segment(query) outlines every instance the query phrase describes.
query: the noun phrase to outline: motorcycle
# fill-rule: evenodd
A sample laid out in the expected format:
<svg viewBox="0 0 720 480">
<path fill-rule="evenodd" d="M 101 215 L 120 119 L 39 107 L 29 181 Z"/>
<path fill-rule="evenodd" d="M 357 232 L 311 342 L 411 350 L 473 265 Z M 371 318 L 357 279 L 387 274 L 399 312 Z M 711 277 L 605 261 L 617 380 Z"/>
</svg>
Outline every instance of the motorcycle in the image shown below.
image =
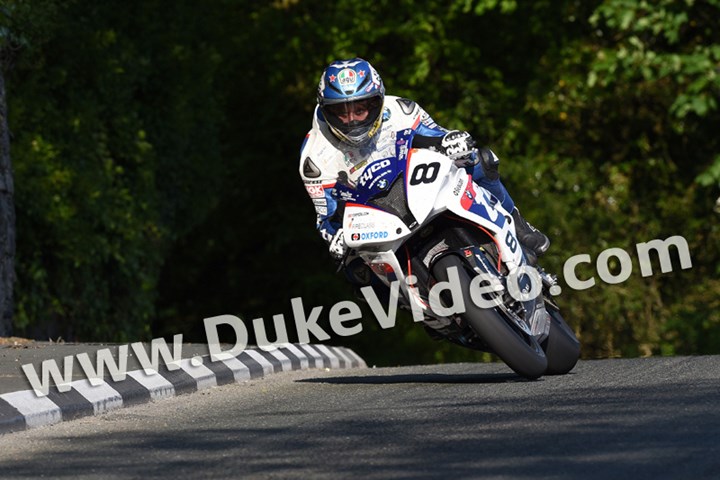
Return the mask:
<svg viewBox="0 0 720 480">
<path fill-rule="evenodd" d="M 339 181 L 335 186 L 338 198 L 344 200 L 343 233 L 345 242 L 386 286 L 398 285 L 401 303 L 423 322 L 434 337 L 443 338 L 461 346 L 495 354 L 519 375 L 532 380 L 545 375 L 566 374 L 574 368 L 580 354 L 580 343 L 563 318 L 550 292 L 558 280 L 538 266 L 529 252 L 525 252 L 517 239 L 512 217 L 490 193 L 473 182 L 472 177 L 442 154 L 430 150 L 410 148 L 414 131 L 407 129 L 396 134 L 395 156 L 377 160 L 367 164 L 355 183 Z"/>
</svg>

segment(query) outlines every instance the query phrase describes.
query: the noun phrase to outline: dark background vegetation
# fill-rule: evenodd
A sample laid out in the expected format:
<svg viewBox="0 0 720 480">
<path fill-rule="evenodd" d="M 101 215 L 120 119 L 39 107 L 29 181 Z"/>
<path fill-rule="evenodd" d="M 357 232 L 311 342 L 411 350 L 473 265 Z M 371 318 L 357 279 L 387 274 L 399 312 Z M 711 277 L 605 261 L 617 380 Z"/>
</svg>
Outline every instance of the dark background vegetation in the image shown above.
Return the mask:
<svg viewBox="0 0 720 480">
<path fill-rule="evenodd" d="M 415 99 L 443 126 L 468 130 L 501 155 L 503 179 L 527 218 L 551 235 L 554 244 L 542 264 L 561 275 L 565 259 L 578 253 L 597 254 L 614 246 L 632 255 L 635 269 L 628 281 L 575 292 L 565 284 L 559 300 L 588 357 L 720 353 L 720 239 L 718 198 L 720 181 L 720 38 L 718 1 L 514 1 L 508 0 L 396 1 L 158 1 L 0 0 L 0 46 L 7 105 L 16 215 L 15 295 L 12 334 L 42 339 L 125 342 L 183 333 L 186 340 L 205 342 L 203 318 L 227 313 L 250 320 L 282 313 L 291 327 L 290 298 L 301 297 L 307 309 L 355 299 L 335 269 L 314 227 L 314 211 L 297 173 L 299 147 L 310 125 L 320 71 L 332 59 L 362 56 L 379 70 L 390 93 Z M 366 314 L 362 334 L 330 341 L 350 346 L 377 365 L 474 359 L 474 353 L 428 340 L 420 327 L 401 315 L 395 328 L 384 331 Z M 663 274 L 641 277 L 634 244 L 681 234 L 689 242 L 693 268 Z M 581 279 L 597 275 L 592 264 L 577 269 Z"/>
</svg>

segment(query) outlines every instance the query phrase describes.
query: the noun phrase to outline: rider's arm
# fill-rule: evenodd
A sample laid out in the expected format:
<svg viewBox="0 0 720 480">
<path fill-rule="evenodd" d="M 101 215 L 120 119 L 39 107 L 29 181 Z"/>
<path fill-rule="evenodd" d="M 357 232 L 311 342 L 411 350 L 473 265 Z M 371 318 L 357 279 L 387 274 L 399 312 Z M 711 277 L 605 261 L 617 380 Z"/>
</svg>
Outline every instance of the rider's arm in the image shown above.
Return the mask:
<svg viewBox="0 0 720 480">
<path fill-rule="evenodd" d="M 425 148 L 440 151 L 443 137 L 448 133 L 447 129 L 437 124 L 427 112 L 422 107 L 412 100 L 401 98 L 397 101 L 403 113 L 410 117 L 410 122 L 414 124 L 415 134 L 413 140 L 413 147 L 420 148 Z"/>
<path fill-rule="evenodd" d="M 412 146 L 415 148 L 428 149 L 435 151 L 441 151 L 442 142 L 443 136 L 427 136 L 416 134 L 413 138 Z"/>
<path fill-rule="evenodd" d="M 314 180 L 303 177 L 306 190 L 314 205 L 316 214 L 316 227 L 324 240 L 329 243 L 337 232 L 341 225 L 341 220 L 338 216 L 338 203 L 334 196 L 334 182 L 330 181 Z"/>
<path fill-rule="evenodd" d="M 338 203 L 334 196 L 334 190 L 336 179 L 325 167 L 324 162 L 319 158 L 311 159 L 313 138 L 314 134 L 311 132 L 306 138 L 301 149 L 300 174 L 308 194 L 315 208 L 316 214 L 316 226 L 321 236 L 327 243 L 331 243 L 341 226 L 341 218 L 338 211 Z"/>
<path fill-rule="evenodd" d="M 474 165 L 476 158 L 474 151 L 475 143 L 471 136 L 468 132 L 456 130 L 449 130 L 437 124 L 427 112 L 415 102 L 407 99 L 398 99 L 397 102 L 404 113 L 411 116 L 414 120 L 415 133 L 412 144 L 413 148 L 422 148 L 440 152 L 457 161 L 461 161 L 463 165 L 468 162 Z"/>
<path fill-rule="evenodd" d="M 340 229 L 342 225 L 341 213 L 337 202 L 333 197 L 333 188 L 325 189 L 325 195 L 324 199 L 327 207 L 324 207 L 316 205 L 316 211 L 317 215 L 316 222 L 316 227 L 322 238 L 328 243 L 332 241 L 334 237 Z"/>
</svg>

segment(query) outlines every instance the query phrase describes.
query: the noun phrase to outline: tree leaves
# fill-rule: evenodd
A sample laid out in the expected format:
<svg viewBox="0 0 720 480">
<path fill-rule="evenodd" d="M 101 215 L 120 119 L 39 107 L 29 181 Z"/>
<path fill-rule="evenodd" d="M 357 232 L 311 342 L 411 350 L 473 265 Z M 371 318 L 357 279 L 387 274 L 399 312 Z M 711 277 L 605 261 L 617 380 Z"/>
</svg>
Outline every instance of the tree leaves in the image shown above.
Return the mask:
<svg viewBox="0 0 720 480">
<path fill-rule="evenodd" d="M 719 83 L 720 39 L 716 26 L 720 1 L 669 1 L 518 2 L 501 0 L 345 1 L 177 2 L 170 11 L 163 2 L 79 4 L 44 1 L 30 15 L 29 2 L 6 2 L 19 22 L 0 22 L 4 38 L 23 38 L 18 59 L 8 79 L 18 206 L 18 328 L 34 335 L 56 332 L 84 339 L 118 340 L 181 332 L 202 342 L 201 318 L 226 312 L 252 318 L 274 314 L 298 294 L 310 304 L 327 306 L 352 294 L 336 275 L 313 228 L 314 212 L 297 176 L 297 151 L 310 124 L 319 72 L 331 60 L 362 55 L 379 69 L 390 94 L 412 97 L 445 127 L 469 129 L 480 144 L 491 146 L 502 159 L 502 178 L 526 217 L 550 234 L 554 245 L 542 262 L 551 271 L 560 272 L 569 255 L 588 252 L 594 260 L 605 248 L 616 247 L 632 252 L 636 243 L 681 233 L 690 243 L 694 269 L 646 278 L 634 274 L 625 285 L 599 285 L 582 293 L 566 288 L 560 300 L 569 323 L 582 335 L 584 356 L 704 352 L 720 348 L 711 331 L 717 325 L 710 305 L 720 292 L 713 281 L 720 259 L 715 199 L 720 193 Z M 398 349 L 384 358 L 372 348 L 383 335 L 383 345 L 403 344 L 408 351 L 427 352 L 427 360 L 461 358 L 464 354 L 418 338 L 417 329 L 401 327 L 396 331 L 368 331 L 369 338 L 353 340 L 375 363 L 413 361 Z M 592 264 L 580 275 L 594 275 Z"/>
</svg>

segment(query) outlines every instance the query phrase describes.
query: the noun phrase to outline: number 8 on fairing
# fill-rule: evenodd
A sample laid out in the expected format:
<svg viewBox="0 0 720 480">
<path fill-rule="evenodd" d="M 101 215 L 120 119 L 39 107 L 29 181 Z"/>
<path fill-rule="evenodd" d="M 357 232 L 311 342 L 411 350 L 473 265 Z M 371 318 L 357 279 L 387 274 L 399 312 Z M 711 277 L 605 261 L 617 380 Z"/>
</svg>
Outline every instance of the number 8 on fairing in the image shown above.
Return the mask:
<svg viewBox="0 0 720 480">
<path fill-rule="evenodd" d="M 436 162 L 418 165 L 413 171 L 409 183 L 412 186 L 418 185 L 424 183 L 431 183 L 435 181 L 438 175 L 440 167 L 440 163 Z"/>
<path fill-rule="evenodd" d="M 510 231 L 508 231 L 506 237 L 505 242 L 506 244 L 510 249 L 514 254 L 517 248 L 517 241 Z"/>
</svg>

